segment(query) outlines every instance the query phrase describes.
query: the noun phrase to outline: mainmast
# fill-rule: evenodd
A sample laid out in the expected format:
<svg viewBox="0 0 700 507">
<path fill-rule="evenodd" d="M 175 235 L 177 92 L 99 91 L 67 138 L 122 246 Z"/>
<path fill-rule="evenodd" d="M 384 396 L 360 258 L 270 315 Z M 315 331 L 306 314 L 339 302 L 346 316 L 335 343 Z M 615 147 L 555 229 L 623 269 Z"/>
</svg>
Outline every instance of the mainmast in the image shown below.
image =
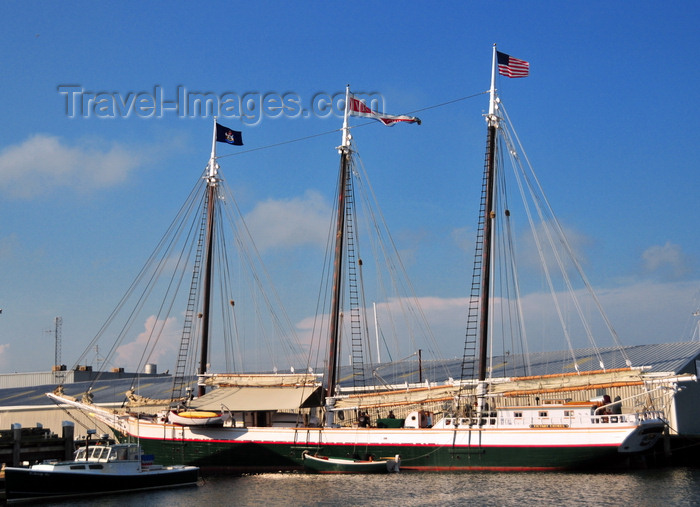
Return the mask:
<svg viewBox="0 0 700 507">
<path fill-rule="evenodd" d="M 480 306 L 479 349 L 478 381 L 483 384 L 486 379 L 488 336 L 490 289 L 491 255 L 492 229 L 492 223 L 495 217 L 494 207 L 494 180 L 496 160 L 496 134 L 499 122 L 497 114 L 495 81 L 496 77 L 497 59 L 496 45 L 494 43 L 493 50 L 492 71 L 491 80 L 489 110 L 487 117 L 488 129 L 487 133 L 486 186 L 486 197 L 483 221 L 484 225 L 483 236 L 482 262 Z"/>
<path fill-rule="evenodd" d="M 345 195 L 349 173 L 350 155 L 351 157 L 350 143 L 351 137 L 348 126 L 349 106 L 349 84 L 346 89 L 346 96 L 342 140 L 342 144 L 338 148 L 340 156 L 340 166 L 336 231 L 331 309 L 329 336 L 329 348 L 326 393 L 327 398 L 332 398 L 335 393 L 337 382 L 337 374 L 340 343 L 340 313 L 342 294 L 342 267 L 346 217 L 345 213 Z M 327 412 L 327 424 L 332 423 L 332 412 Z"/>
<path fill-rule="evenodd" d="M 198 396 L 204 395 L 206 388 L 203 381 L 207 371 L 210 322 L 210 310 L 213 264 L 213 249 L 216 188 L 219 182 L 217 177 L 219 166 L 216 160 L 217 123 L 214 117 L 212 147 L 211 154 L 207 169 L 207 217 L 205 247 L 205 260 L 203 286 L 203 294 L 200 360 L 198 371 Z"/>
</svg>

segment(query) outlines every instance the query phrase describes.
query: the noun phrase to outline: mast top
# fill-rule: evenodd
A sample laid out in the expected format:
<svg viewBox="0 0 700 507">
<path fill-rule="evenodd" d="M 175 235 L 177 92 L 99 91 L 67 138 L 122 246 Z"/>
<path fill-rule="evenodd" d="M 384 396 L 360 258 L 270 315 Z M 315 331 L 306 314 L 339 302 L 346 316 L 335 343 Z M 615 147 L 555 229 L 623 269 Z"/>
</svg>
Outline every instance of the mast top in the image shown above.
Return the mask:
<svg viewBox="0 0 700 507">
<path fill-rule="evenodd" d="M 342 144 L 338 148 L 339 153 L 348 152 L 350 147 L 350 142 L 352 137 L 349 131 L 348 119 L 349 115 L 350 105 L 350 86 L 349 83 L 346 87 L 344 118 L 342 130 Z"/>
<path fill-rule="evenodd" d="M 497 53 L 496 44 L 493 44 L 492 57 L 491 81 L 489 94 L 490 98 L 489 103 L 489 111 L 487 117 L 488 126 L 498 126 L 498 121 L 499 119 L 496 113 L 497 105 L 496 87 L 495 86 L 497 66 Z"/>
<path fill-rule="evenodd" d="M 213 129 L 212 146 L 210 159 L 207 166 L 207 180 L 210 186 L 215 186 L 218 179 L 217 177 L 218 173 L 219 166 L 216 160 L 216 153 L 217 131 L 217 117 L 213 117 Z"/>
</svg>

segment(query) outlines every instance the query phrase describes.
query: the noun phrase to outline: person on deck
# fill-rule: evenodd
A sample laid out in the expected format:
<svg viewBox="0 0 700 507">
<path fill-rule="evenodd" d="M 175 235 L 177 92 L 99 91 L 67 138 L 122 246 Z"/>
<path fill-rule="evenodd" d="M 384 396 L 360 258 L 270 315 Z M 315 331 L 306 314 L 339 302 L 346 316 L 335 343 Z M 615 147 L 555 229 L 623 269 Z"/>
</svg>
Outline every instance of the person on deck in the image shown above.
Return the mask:
<svg viewBox="0 0 700 507">
<path fill-rule="evenodd" d="M 358 426 L 361 427 L 368 427 L 370 426 L 370 422 L 369 417 L 366 412 L 361 412 L 359 413 L 358 422 Z"/>
<path fill-rule="evenodd" d="M 621 398 L 619 395 L 614 398 L 614 402 L 611 406 L 611 413 L 614 414 L 621 414 L 622 412 L 622 407 Z"/>
</svg>

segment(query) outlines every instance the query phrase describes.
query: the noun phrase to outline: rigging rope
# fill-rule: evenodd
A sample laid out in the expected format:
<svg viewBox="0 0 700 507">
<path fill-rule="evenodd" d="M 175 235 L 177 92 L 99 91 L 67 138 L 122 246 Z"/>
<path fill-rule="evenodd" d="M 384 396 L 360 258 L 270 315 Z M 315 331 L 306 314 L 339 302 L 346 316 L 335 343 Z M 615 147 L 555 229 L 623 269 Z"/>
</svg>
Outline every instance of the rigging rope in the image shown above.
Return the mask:
<svg viewBox="0 0 700 507">
<path fill-rule="evenodd" d="M 342 128 L 335 129 L 285 141 L 248 149 L 239 150 L 234 153 L 223 155 L 218 155 L 216 159 L 238 156 L 253 152 L 274 148 L 323 136 L 337 133 L 342 131 Z M 442 107 L 490 93 L 487 91 L 477 93 L 456 99 L 414 110 L 406 114 L 414 114 L 420 112 Z M 372 120 L 352 126 L 351 129 L 373 125 L 377 125 L 376 121 Z"/>
<path fill-rule="evenodd" d="M 146 262 L 116 306 L 83 353 L 76 361 L 74 369 L 84 360 L 88 352 L 93 349 L 117 318 L 138 287 L 145 283 L 146 285 L 138 299 L 137 303 L 126 319 L 104 361 L 105 364 L 109 363 L 131 327 L 138 312 L 145 303 L 146 297 L 153 289 L 153 285 L 162 271 L 164 263 L 176 242 L 178 236 L 176 231 L 181 231 L 183 221 L 191 212 L 192 207 L 197 201 L 197 192 L 199 187 L 198 182 L 192 189 L 188 197 L 148 258 Z M 91 382 L 90 387 L 102 376 L 100 371 L 95 379 Z"/>
<path fill-rule="evenodd" d="M 232 216 L 228 221 L 233 226 L 239 224 L 235 229 L 234 236 L 242 255 L 249 267 L 255 284 L 258 288 L 269 311 L 272 323 L 277 331 L 283 334 L 282 330 L 287 329 L 293 343 L 289 344 L 286 340 L 281 340 L 282 345 L 287 348 L 288 357 L 298 357 L 300 352 L 303 348 L 299 339 L 294 330 L 294 326 L 285 309 L 274 285 L 271 281 L 272 278 L 262 261 L 262 257 L 253 239 L 237 202 L 230 191 L 228 191 L 226 203 L 230 201 L 238 219 L 234 220 Z M 272 297 L 268 297 L 268 291 L 272 291 Z M 269 288 L 266 290 L 262 290 L 264 286 Z"/>
<path fill-rule="evenodd" d="M 428 341 L 429 350 L 437 357 L 442 357 L 437 340 L 433 334 L 409 276 L 387 224 L 363 162 L 360 156 L 356 153 L 361 171 L 357 176 L 357 186 L 364 208 L 364 215 L 367 231 L 371 230 L 375 232 L 367 236 L 372 239 L 371 244 L 375 261 L 382 258 L 391 282 L 391 287 L 402 314 L 406 316 L 413 315 L 412 324 L 407 330 L 414 348 L 417 348 L 415 324 L 423 334 Z M 383 294 L 387 300 L 386 311 L 391 315 L 391 305 L 388 297 L 389 293 L 384 285 L 384 277 L 377 275 L 377 281 Z M 389 318 L 395 336 L 399 336 L 393 323 L 395 319 Z"/>
<path fill-rule="evenodd" d="M 559 253 L 552 236 L 553 227 L 577 273 L 595 304 L 599 313 L 612 337 L 616 347 L 621 353 L 627 365 L 631 367 L 631 362 L 619 339 L 619 338 L 579 262 L 564 232 L 563 228 L 555 215 L 521 143 L 511 123 L 504 105 L 500 102 L 499 106 L 503 113 L 506 120 L 506 124 L 511 129 L 504 129 L 505 138 L 514 163 L 514 167 L 519 167 L 522 174 L 526 181 L 543 224 L 546 236 L 566 284 L 570 291 L 572 299 L 587 336 L 599 361 L 600 367 L 605 369 L 601 354 L 596 343 L 588 321 L 584 316 L 580 303 L 573 289 L 573 285 Z M 526 175 L 521 159 L 517 158 L 517 153 L 522 154 L 529 171 Z M 518 147 L 517 152 L 510 135 L 511 130 Z M 551 219 L 545 222 L 544 218 L 544 210 Z M 572 356 L 576 363 L 571 343 L 569 343 Z M 533 185 L 537 189 L 537 193 L 533 189 Z"/>
</svg>

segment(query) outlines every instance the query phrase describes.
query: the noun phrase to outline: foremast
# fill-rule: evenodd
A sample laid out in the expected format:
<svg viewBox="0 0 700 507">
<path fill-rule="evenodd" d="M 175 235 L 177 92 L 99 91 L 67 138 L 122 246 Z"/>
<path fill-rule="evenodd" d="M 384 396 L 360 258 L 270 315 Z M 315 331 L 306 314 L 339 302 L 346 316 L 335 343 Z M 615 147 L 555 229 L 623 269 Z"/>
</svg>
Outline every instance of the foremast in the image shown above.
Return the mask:
<svg viewBox="0 0 700 507">
<path fill-rule="evenodd" d="M 203 291 L 200 359 L 197 373 L 198 379 L 197 396 L 205 395 L 206 389 L 204 379 L 207 373 L 211 312 L 210 313 L 213 271 L 213 252 L 216 190 L 219 182 L 218 175 L 219 166 L 216 160 L 217 122 L 214 118 L 211 154 L 206 173 L 207 188 L 206 192 L 207 216 L 204 258 L 205 262 L 203 273 L 204 277 L 202 287 Z"/>
<path fill-rule="evenodd" d="M 349 172 L 351 152 L 350 144 L 351 138 L 348 124 L 350 93 L 348 84 L 346 90 L 344 118 L 342 130 L 342 144 L 337 148 L 340 155 L 340 169 L 338 191 L 338 204 L 337 211 L 333 274 L 330 324 L 329 331 L 329 348 L 326 381 L 326 426 L 334 425 L 334 414 L 332 410 L 337 384 L 338 362 L 340 346 L 340 341 L 342 286 L 343 256 L 346 216 L 345 197 Z"/>
</svg>

